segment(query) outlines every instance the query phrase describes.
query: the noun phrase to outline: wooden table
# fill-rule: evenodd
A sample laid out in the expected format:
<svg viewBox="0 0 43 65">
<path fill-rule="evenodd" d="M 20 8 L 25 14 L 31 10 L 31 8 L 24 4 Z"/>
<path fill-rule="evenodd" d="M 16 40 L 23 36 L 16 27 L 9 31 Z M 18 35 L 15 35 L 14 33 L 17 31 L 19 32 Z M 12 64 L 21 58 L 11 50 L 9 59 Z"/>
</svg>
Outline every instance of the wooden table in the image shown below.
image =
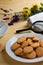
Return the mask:
<svg viewBox="0 0 43 65">
<path fill-rule="evenodd" d="M 0 50 L 3 50 L 4 48 L 4 51 L 0 53 L 0 65 L 35 65 L 33 64 L 38 65 L 43 65 L 43 62 L 33 63 L 29 64 L 31 63 L 27 64 L 29 63 L 22 63 L 14 60 L 9 57 L 5 50 L 5 47 L 8 40 L 16 35 L 16 33 L 15 33 L 17 29 L 27 28 L 26 27 L 26 22 L 28 21 L 22 21 L 18 22 L 13 24 L 15 25 L 11 26 L 8 26 L 8 30 L 7 31 L 2 38 L 0 38 L 1 47 Z M 22 10 L 22 8 L 26 6 L 30 7 L 33 3 L 37 3 L 40 4 L 40 2 L 43 2 L 43 0 L 0 0 L 0 7 L 7 9 L 5 8 L 10 9 L 11 7 L 14 11 L 12 12 Z M 0 16 L 1 18 L 3 17 L 1 16 Z M 30 32 L 34 33 L 31 31 L 30 31 Z M 1 11 L 1 13 L 2 13 L 2 12 Z"/>
<path fill-rule="evenodd" d="M 2 45 L 2 49 L 5 48 L 6 44 L 8 40 L 16 35 L 16 33 L 15 33 L 17 29 L 21 29 L 26 27 L 26 22 L 28 21 L 22 21 L 17 23 L 16 24 L 15 22 L 13 26 L 9 26 L 7 31 L 4 35 L 0 40 L 0 42 Z M 26 64 L 29 65 L 35 65 L 33 64 L 38 65 L 43 65 L 43 62 L 36 63 L 30 64 L 18 62 L 14 60 L 9 57 L 5 50 L 4 51 L 0 53 L 0 65 L 15 65 L 13 64 L 18 65 L 23 65 L 21 64 L 26 65 Z M 31 31 L 30 31 L 30 32 L 34 33 Z M 23 33 L 24 33 L 24 32 L 23 31 Z"/>
</svg>

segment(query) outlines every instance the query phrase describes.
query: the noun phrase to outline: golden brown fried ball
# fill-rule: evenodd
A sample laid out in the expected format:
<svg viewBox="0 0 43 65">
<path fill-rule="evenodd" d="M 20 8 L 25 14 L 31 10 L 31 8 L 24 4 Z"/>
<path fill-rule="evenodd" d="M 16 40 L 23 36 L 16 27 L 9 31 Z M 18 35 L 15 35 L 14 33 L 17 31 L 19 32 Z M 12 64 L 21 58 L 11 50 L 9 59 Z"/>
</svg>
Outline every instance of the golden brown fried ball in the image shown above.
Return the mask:
<svg viewBox="0 0 43 65">
<path fill-rule="evenodd" d="M 40 43 L 41 47 L 43 47 L 43 41 L 42 39 Z"/>
<path fill-rule="evenodd" d="M 33 44 L 32 40 L 30 39 L 27 40 L 28 44 L 29 45 Z"/>
<path fill-rule="evenodd" d="M 36 53 L 38 57 L 43 56 L 43 48 L 42 47 L 38 47 L 36 50 Z"/>
<path fill-rule="evenodd" d="M 17 43 L 21 43 L 20 44 L 25 41 L 27 37 L 23 36 L 17 40 Z"/>
<path fill-rule="evenodd" d="M 35 42 L 38 42 L 40 39 L 36 37 L 35 36 L 32 40 Z"/>
<path fill-rule="evenodd" d="M 24 41 L 21 46 L 23 48 L 27 46 L 28 46 L 28 42 L 26 41 Z"/>
<path fill-rule="evenodd" d="M 31 59 L 36 58 L 36 53 L 37 52 L 33 51 L 30 53 L 26 54 L 26 58 L 30 58 Z"/>
<path fill-rule="evenodd" d="M 39 46 L 41 45 L 37 42 L 34 43 L 30 45 L 34 48 L 40 47 Z"/>
<path fill-rule="evenodd" d="M 23 51 L 25 53 L 29 53 L 33 51 L 33 48 L 30 46 L 28 46 L 24 48 Z"/>
<path fill-rule="evenodd" d="M 16 49 L 14 53 L 17 55 L 20 55 L 22 52 L 22 48 L 17 48 L 19 49 Z"/>
<path fill-rule="evenodd" d="M 31 36 L 26 37 L 29 39 L 32 39 L 36 36 L 31 35 Z"/>
<path fill-rule="evenodd" d="M 11 48 L 13 50 L 18 49 L 16 48 L 20 47 L 20 44 L 16 43 L 14 43 Z"/>
</svg>

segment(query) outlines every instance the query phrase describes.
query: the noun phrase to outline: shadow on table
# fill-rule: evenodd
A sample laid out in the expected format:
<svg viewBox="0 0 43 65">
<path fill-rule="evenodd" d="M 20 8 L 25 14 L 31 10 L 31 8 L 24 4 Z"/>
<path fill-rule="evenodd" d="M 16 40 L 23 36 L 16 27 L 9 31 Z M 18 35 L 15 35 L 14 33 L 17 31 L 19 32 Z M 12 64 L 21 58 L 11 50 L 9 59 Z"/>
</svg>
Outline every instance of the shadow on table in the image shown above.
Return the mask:
<svg viewBox="0 0 43 65">
<path fill-rule="evenodd" d="M 3 59 L 6 64 L 9 65 L 35 65 L 33 64 L 38 65 L 43 65 L 43 62 L 33 63 L 24 63 L 16 61 L 11 58 L 7 55 L 6 51 L 5 50 L 2 54 Z"/>
</svg>

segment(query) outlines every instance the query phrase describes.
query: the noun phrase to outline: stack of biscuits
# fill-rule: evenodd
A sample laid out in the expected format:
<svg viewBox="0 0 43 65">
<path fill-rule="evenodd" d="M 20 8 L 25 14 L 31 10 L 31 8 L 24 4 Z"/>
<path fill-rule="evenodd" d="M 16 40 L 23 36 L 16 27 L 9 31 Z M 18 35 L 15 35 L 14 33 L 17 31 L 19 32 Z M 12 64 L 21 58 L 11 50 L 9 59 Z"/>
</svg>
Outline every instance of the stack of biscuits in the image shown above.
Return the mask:
<svg viewBox="0 0 43 65">
<path fill-rule="evenodd" d="M 26 37 L 27 36 L 23 36 L 16 41 L 11 47 L 11 49 L 14 53 L 14 54 L 23 58 L 34 59 L 32 58 L 42 57 L 43 55 L 43 40 L 40 39 L 35 36 L 31 36 L 33 35 Z"/>
</svg>

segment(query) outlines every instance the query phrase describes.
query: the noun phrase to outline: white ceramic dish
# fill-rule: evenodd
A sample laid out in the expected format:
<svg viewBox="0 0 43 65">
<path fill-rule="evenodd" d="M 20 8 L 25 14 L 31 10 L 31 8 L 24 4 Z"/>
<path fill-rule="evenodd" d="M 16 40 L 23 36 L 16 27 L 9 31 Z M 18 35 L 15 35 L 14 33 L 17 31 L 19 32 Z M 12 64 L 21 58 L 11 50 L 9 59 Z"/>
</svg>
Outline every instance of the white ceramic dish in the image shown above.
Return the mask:
<svg viewBox="0 0 43 65">
<path fill-rule="evenodd" d="M 8 29 L 8 25 L 3 23 L 4 22 L 0 22 L 0 37 L 4 35 L 4 34 L 7 30 Z"/>
<path fill-rule="evenodd" d="M 30 63 L 38 62 L 43 61 L 43 57 L 41 57 L 33 59 L 27 59 L 19 57 L 14 54 L 11 49 L 12 44 L 16 41 L 17 41 L 18 38 L 22 36 L 27 36 L 34 35 L 39 38 L 42 39 L 43 39 L 43 36 L 41 34 L 31 33 L 25 33 L 23 34 L 19 34 L 12 38 L 8 41 L 5 48 L 8 55 L 13 59 L 21 62 Z"/>
</svg>

